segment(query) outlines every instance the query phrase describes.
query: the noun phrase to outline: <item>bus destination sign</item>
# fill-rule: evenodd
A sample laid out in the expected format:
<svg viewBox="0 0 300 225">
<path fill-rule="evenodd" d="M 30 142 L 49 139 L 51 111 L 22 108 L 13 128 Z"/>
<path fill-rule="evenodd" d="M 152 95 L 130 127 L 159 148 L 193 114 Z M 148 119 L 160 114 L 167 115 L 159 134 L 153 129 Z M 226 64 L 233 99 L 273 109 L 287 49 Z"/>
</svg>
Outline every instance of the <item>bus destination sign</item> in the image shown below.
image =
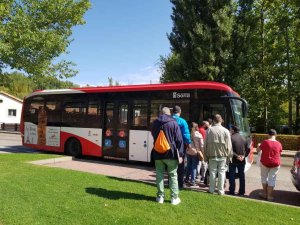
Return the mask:
<svg viewBox="0 0 300 225">
<path fill-rule="evenodd" d="M 177 92 L 173 92 L 173 99 L 179 99 L 190 98 L 190 93 L 188 92 L 183 93 Z"/>
</svg>

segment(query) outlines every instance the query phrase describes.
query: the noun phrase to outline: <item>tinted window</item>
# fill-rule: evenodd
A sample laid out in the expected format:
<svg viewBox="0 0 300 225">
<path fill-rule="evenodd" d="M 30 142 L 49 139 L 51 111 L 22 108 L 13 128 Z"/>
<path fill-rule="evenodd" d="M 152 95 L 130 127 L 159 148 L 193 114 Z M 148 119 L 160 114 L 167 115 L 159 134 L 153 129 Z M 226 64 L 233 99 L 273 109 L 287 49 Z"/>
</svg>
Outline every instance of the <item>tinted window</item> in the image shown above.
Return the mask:
<svg viewBox="0 0 300 225">
<path fill-rule="evenodd" d="M 76 127 L 86 127 L 85 119 L 86 119 L 87 108 L 85 104 L 82 102 L 66 102 L 63 109 L 62 114 L 62 119 L 63 125 L 67 126 Z"/>
<path fill-rule="evenodd" d="M 47 122 L 48 125 L 51 126 L 59 126 L 61 121 L 61 111 L 60 102 L 56 101 L 47 101 L 46 104 Z"/>
<path fill-rule="evenodd" d="M 100 101 L 91 99 L 88 103 L 88 108 L 86 118 L 86 123 L 87 127 L 96 128 L 101 128 L 101 106 Z"/>
<path fill-rule="evenodd" d="M 119 123 L 121 128 L 126 127 L 127 127 L 128 119 L 127 120 L 128 116 L 127 118 L 128 114 L 128 104 L 122 103 L 121 103 L 119 107 Z"/>
<path fill-rule="evenodd" d="M 145 100 L 135 100 L 133 106 L 133 117 L 132 126 L 142 126 L 146 127 L 147 125 L 147 118 L 148 102 Z"/>
<path fill-rule="evenodd" d="M 174 106 L 177 105 L 181 107 L 181 117 L 187 120 L 188 124 L 189 122 L 189 111 L 190 100 L 186 99 L 182 100 L 175 99 L 177 100 L 152 100 L 151 103 L 151 112 L 150 123 L 151 123 L 159 116 L 161 108 L 163 107 L 167 107 L 171 108 L 171 113 Z"/>
<path fill-rule="evenodd" d="M 43 97 L 35 97 L 31 99 L 28 99 L 26 102 L 24 113 L 24 121 L 27 122 L 31 122 L 35 124 L 39 123 L 38 122 L 38 113 L 39 109 L 44 107 L 45 102 Z"/>
</svg>

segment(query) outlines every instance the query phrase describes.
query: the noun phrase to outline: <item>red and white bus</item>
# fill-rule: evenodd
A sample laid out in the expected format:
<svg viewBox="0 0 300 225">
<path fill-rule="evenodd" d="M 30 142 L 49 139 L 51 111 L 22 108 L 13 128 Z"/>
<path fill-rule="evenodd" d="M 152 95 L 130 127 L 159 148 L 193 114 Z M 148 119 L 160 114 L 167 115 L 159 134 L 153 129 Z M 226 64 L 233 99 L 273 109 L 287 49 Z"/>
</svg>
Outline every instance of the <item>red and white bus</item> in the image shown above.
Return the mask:
<svg viewBox="0 0 300 225">
<path fill-rule="evenodd" d="M 77 88 L 68 89 L 35 91 L 24 99 L 21 123 L 21 129 L 23 145 L 29 147 L 43 151 L 59 152 L 74 156 L 92 156 L 130 161 L 150 162 L 153 139 L 150 131 L 151 123 L 158 117 L 161 107 L 166 106 L 172 108 L 176 105 L 180 106 L 182 110 L 181 116 L 186 119 L 188 123 L 194 122 L 198 123 L 211 117 L 217 113 L 222 115 L 225 127 L 234 124 L 240 127 L 242 135 L 247 139 L 250 145 L 251 140 L 249 127 L 247 119 L 247 102 L 228 86 L 222 83 L 202 81 L 187 82 L 139 85 Z"/>
</svg>

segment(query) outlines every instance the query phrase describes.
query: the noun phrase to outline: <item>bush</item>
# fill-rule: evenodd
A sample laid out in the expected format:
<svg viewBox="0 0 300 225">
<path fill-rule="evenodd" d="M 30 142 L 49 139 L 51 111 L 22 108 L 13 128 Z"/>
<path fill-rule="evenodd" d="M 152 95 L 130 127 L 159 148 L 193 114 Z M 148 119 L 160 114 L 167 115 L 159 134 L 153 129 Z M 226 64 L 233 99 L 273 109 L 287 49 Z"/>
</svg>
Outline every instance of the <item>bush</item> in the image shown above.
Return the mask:
<svg viewBox="0 0 300 225">
<path fill-rule="evenodd" d="M 300 136 L 298 135 L 288 135 L 278 134 L 276 138 L 282 145 L 284 150 L 300 150 Z M 255 147 L 257 147 L 257 144 L 268 138 L 268 135 L 266 134 L 262 134 L 254 133 L 252 137 L 254 144 Z"/>
</svg>

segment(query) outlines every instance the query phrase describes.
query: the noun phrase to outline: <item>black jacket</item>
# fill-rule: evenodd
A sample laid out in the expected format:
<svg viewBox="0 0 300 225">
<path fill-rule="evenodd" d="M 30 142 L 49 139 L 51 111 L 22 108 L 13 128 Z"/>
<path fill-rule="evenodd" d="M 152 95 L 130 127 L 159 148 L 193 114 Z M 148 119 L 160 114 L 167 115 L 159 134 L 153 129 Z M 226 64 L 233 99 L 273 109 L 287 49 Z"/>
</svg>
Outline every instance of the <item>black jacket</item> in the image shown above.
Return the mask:
<svg viewBox="0 0 300 225">
<path fill-rule="evenodd" d="M 177 148 L 178 150 L 180 155 L 183 155 L 184 148 L 182 136 L 180 129 L 175 119 L 174 120 L 171 116 L 164 114 L 158 117 L 153 123 L 151 129 L 151 133 L 153 137 L 155 142 L 156 139 L 162 126 L 166 137 L 171 147 L 171 149 L 165 153 L 159 153 L 152 149 L 152 156 L 154 160 L 161 159 L 178 159 L 177 154 Z"/>
<path fill-rule="evenodd" d="M 238 133 L 233 133 L 231 137 L 233 151 L 233 155 L 234 154 L 232 159 L 232 163 L 239 164 L 244 164 L 245 162 L 245 158 L 243 161 L 239 161 L 236 156 L 237 155 L 242 155 L 246 157 L 248 156 L 250 150 L 248 147 L 247 143 L 242 136 Z"/>
</svg>

